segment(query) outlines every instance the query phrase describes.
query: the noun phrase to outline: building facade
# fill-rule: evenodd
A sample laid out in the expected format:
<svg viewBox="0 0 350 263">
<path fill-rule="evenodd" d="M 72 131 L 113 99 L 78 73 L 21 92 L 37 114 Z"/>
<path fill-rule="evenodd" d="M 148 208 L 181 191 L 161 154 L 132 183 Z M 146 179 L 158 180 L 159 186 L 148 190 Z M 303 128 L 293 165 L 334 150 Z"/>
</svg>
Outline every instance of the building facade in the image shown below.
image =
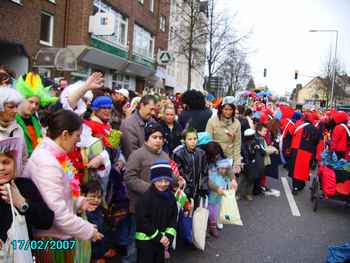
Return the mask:
<svg viewBox="0 0 350 263">
<path fill-rule="evenodd" d="M 147 85 L 151 86 L 158 80 L 165 81 L 158 72 L 166 70 L 157 64 L 157 55 L 160 50 L 167 50 L 169 26 L 170 6 L 167 0 L 83 0 L 79 1 L 67 0 L 38 0 L 34 1 L 24 0 L 6 0 L 0 2 L 1 8 L 0 13 L 2 21 L 9 21 L 0 25 L 1 30 L 0 39 L 22 47 L 28 55 L 28 68 L 37 67 L 39 71 L 50 76 L 64 76 L 73 81 L 86 78 L 92 71 L 102 71 L 105 76 L 105 86 L 110 87 L 121 87 L 142 92 Z M 13 29 L 14 17 L 23 17 L 22 21 Z M 103 33 L 103 27 L 108 24 L 111 26 L 112 31 L 107 34 Z M 6 63 L 12 67 L 13 63 Z"/>
</svg>

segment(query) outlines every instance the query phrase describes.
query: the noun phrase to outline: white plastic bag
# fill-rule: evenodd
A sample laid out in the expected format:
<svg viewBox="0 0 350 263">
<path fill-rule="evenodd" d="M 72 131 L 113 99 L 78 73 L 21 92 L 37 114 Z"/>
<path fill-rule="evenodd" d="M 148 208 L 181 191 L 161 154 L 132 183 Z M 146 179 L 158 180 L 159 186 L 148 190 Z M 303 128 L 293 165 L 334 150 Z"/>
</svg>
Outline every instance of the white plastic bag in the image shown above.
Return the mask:
<svg viewBox="0 0 350 263">
<path fill-rule="evenodd" d="M 208 204 L 208 198 L 203 199 L 202 197 L 200 200 L 200 206 L 194 211 L 193 220 L 193 244 L 199 249 L 204 251 L 205 247 L 206 237 L 207 227 L 209 215 Z"/>
<path fill-rule="evenodd" d="M 235 190 L 231 189 L 229 190 L 225 190 L 225 194 L 226 195 L 222 196 L 221 202 L 220 213 L 220 222 L 223 224 L 233 224 L 242 226 L 243 224 L 240 215 L 236 199 L 236 194 Z"/>
<path fill-rule="evenodd" d="M 10 186 L 11 185 L 7 184 L 7 189 L 9 194 L 11 207 L 12 217 L 13 219 L 12 224 L 7 233 L 8 238 L 1 251 L 0 252 L 0 263 L 33 263 L 33 259 L 30 247 L 26 243 L 21 250 L 19 247 L 18 240 L 22 240 L 25 242 L 29 242 L 29 237 L 25 217 L 19 214 L 14 207 L 13 202 Z M 11 243 L 15 241 L 16 244 Z M 15 250 L 14 248 L 13 244 L 15 245 Z"/>
</svg>

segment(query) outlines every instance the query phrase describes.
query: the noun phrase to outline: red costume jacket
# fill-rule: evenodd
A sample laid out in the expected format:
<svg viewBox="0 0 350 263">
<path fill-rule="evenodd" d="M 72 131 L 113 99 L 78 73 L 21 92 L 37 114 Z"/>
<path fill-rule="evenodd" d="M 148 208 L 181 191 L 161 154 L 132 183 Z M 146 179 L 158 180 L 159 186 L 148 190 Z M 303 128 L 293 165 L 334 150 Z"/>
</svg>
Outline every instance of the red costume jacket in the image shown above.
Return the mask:
<svg viewBox="0 0 350 263">
<path fill-rule="evenodd" d="M 338 124 L 334 129 L 332 133 L 331 140 L 330 149 L 331 151 L 348 152 L 349 150 L 348 144 L 349 136 L 347 131 L 346 128 L 349 130 L 349 128 L 344 124 Z"/>
</svg>

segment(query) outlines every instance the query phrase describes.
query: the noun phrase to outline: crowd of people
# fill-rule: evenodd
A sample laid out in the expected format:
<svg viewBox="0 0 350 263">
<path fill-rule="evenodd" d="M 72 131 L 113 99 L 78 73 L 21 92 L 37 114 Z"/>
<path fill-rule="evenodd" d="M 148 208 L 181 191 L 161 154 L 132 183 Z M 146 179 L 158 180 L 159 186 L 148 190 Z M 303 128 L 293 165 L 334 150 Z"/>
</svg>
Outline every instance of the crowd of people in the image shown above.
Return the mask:
<svg viewBox="0 0 350 263">
<path fill-rule="evenodd" d="M 196 209 L 202 197 L 209 197 L 208 233 L 218 239 L 223 226 L 218 218 L 221 199 L 227 189 L 235 189 L 237 200 L 245 199 L 253 202 L 254 196 L 271 193 L 267 178 L 278 178 L 279 165 L 283 164 L 291 176 L 293 195 L 302 190 L 309 179 L 309 169 L 320 161 L 322 151 L 327 148 L 340 159 L 349 160 L 350 134 L 348 124 L 349 116 L 344 112 L 333 110 L 323 111 L 295 109 L 286 103 L 270 102 L 264 98 L 249 101 L 246 105 L 236 105 L 233 97 L 229 96 L 209 102 L 203 93 L 194 89 L 175 96 L 159 95 L 140 95 L 122 88 L 109 89 L 105 87 L 102 73 L 94 73 L 85 81 L 80 81 L 70 84 L 63 80 L 57 85 L 33 72 L 15 78 L 14 74 L 5 66 L 0 67 L 0 260 L 26 253 L 26 262 L 32 262 L 31 252 L 37 262 L 59 263 L 68 262 L 104 262 L 112 258 L 118 258 L 123 262 L 162 262 L 172 254 L 174 240 L 177 236 L 178 214 Z M 56 250 L 44 245 L 76 240 L 73 247 Z M 24 251 L 14 245 L 19 237 L 23 240 L 30 240 L 29 250 Z M 179 189 L 183 191 L 186 200 L 182 202 L 175 193 Z M 44 244 L 40 249 L 37 244 Z"/>
</svg>

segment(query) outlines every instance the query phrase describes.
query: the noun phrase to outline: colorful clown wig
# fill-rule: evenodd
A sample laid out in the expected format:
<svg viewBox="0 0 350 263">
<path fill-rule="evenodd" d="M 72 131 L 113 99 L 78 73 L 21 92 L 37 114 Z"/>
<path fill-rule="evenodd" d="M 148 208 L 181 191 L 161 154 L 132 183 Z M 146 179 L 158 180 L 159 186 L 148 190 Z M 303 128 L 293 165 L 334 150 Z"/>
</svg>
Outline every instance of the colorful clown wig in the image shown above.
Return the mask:
<svg viewBox="0 0 350 263">
<path fill-rule="evenodd" d="M 45 107 L 56 102 L 57 102 L 58 98 L 56 97 L 52 97 L 49 92 L 49 91 L 51 87 L 44 87 L 40 75 L 32 72 L 30 72 L 22 76 L 20 76 L 16 82 L 16 88 L 25 98 L 34 97 L 38 97 L 40 100 L 40 105 Z"/>
</svg>

